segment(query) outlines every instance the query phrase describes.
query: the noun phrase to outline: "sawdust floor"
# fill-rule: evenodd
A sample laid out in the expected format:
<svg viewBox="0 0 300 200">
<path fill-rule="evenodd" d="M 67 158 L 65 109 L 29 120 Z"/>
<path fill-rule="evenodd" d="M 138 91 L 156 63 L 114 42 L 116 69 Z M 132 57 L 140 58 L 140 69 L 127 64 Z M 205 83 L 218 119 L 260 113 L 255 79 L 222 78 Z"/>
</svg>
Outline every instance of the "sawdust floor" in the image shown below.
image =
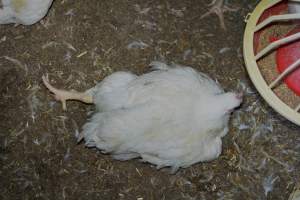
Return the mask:
<svg viewBox="0 0 300 200">
<path fill-rule="evenodd" d="M 242 39 L 244 27 L 244 16 L 254 8 L 256 1 L 229 1 L 230 6 L 240 9 L 236 12 L 225 13 L 227 31 L 222 30 L 215 15 L 200 20 L 201 14 L 208 10 L 208 1 L 183 1 L 179 0 L 161 1 L 140 1 L 94 0 L 84 1 L 56 0 L 47 17 L 40 23 L 29 27 L 8 25 L 0 28 L 0 199 L 102 199 L 154 199 L 287 199 L 294 186 L 300 179 L 299 153 L 300 147 L 299 128 L 278 115 L 260 98 L 251 84 L 244 68 L 242 53 Z M 191 66 L 208 74 L 219 81 L 226 90 L 244 90 L 245 100 L 241 108 L 235 112 L 231 121 L 230 132 L 224 139 L 223 153 L 217 160 L 207 163 L 199 163 L 189 168 L 180 170 L 176 175 L 170 175 L 168 169 L 157 170 L 149 164 L 141 163 L 137 160 L 122 162 L 116 161 L 94 149 L 87 149 L 82 143 L 77 145 L 75 135 L 93 111 L 93 107 L 76 102 L 68 102 L 68 111 L 63 112 L 60 103 L 55 102 L 53 98 L 41 83 L 41 76 L 47 73 L 55 86 L 79 90 L 86 90 L 107 75 L 119 70 L 129 70 L 139 74 L 147 71 L 147 64 L 154 60 L 163 60 Z"/>
</svg>

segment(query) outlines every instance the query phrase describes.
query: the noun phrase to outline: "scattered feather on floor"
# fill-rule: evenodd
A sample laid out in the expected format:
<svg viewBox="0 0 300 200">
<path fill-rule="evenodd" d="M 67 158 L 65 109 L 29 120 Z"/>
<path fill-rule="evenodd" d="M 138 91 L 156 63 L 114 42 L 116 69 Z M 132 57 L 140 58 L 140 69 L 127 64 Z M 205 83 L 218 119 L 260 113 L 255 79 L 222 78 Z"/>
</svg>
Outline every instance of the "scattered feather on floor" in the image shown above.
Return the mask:
<svg viewBox="0 0 300 200">
<path fill-rule="evenodd" d="M 267 197 L 269 193 L 273 191 L 274 184 L 277 180 L 281 179 L 277 176 L 273 177 L 275 176 L 272 174 L 264 178 L 263 182 L 263 186 L 265 194 L 266 198 Z"/>
<path fill-rule="evenodd" d="M 148 47 L 149 45 L 141 41 L 134 41 L 132 42 L 127 45 L 127 49 L 144 49 Z"/>
</svg>

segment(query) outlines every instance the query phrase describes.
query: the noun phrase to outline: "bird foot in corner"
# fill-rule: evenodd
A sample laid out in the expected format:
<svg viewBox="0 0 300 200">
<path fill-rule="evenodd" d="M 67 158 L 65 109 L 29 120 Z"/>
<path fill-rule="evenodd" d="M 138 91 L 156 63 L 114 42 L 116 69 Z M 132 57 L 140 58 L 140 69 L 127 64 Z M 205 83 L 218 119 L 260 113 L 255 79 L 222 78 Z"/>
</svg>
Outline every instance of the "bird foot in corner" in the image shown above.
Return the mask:
<svg viewBox="0 0 300 200">
<path fill-rule="evenodd" d="M 212 0 L 212 2 L 207 6 L 211 6 L 210 10 L 201 16 L 200 19 L 202 19 L 212 14 L 216 14 L 218 16 L 220 23 L 221 28 L 224 30 L 226 30 L 226 28 L 224 18 L 224 13 L 227 12 L 235 12 L 240 9 L 236 8 L 231 8 L 225 5 L 224 4 L 224 0 Z"/>
</svg>

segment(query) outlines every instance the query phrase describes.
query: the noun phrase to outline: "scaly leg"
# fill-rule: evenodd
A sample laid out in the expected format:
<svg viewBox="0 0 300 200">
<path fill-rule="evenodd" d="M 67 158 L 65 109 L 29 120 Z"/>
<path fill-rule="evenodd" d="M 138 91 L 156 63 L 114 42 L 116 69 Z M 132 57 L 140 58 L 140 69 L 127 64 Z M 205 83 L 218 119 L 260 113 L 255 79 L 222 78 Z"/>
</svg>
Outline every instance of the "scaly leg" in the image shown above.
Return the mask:
<svg viewBox="0 0 300 200">
<path fill-rule="evenodd" d="M 52 86 L 49 82 L 48 78 L 47 78 L 44 76 L 42 76 L 42 79 L 45 86 L 55 95 L 55 99 L 62 102 L 63 107 L 63 111 L 67 109 L 66 105 L 66 101 L 69 100 L 77 100 L 86 103 L 92 104 L 93 102 L 93 97 L 90 95 L 84 92 L 69 91 L 63 90 L 58 89 Z"/>
<path fill-rule="evenodd" d="M 200 17 L 200 19 L 202 19 L 214 13 L 215 14 L 218 16 L 220 23 L 222 29 L 226 30 L 226 28 L 224 18 L 224 13 L 228 11 L 230 12 L 234 12 L 238 10 L 237 8 L 229 8 L 228 6 L 224 5 L 224 0 L 212 0 L 212 2 L 208 5 L 211 6 L 211 9 Z"/>
</svg>

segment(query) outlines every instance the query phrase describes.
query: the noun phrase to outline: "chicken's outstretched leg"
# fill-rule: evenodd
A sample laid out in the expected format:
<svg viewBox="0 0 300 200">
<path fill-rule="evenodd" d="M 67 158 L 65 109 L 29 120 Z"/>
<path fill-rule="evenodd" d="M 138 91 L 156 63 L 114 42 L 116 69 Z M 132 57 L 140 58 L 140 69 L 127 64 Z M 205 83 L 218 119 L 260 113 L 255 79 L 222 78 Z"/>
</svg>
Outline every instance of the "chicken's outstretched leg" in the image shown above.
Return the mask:
<svg viewBox="0 0 300 200">
<path fill-rule="evenodd" d="M 222 29 L 226 30 L 226 28 L 224 18 L 224 12 L 230 11 L 228 12 L 234 12 L 238 10 L 237 8 L 229 8 L 228 6 L 224 5 L 224 0 L 212 0 L 212 2 L 208 5 L 211 6 L 211 9 L 200 17 L 200 19 L 202 19 L 214 13 L 215 14 L 218 16 Z"/>
<path fill-rule="evenodd" d="M 93 97 L 90 95 L 84 92 L 69 91 L 63 90 L 58 89 L 54 87 L 49 83 L 48 79 L 44 76 L 42 76 L 42 79 L 45 86 L 55 95 L 55 99 L 62 102 L 63 110 L 66 110 L 66 101 L 69 100 L 77 100 L 85 103 L 89 103 L 89 104 L 93 103 Z"/>
</svg>

